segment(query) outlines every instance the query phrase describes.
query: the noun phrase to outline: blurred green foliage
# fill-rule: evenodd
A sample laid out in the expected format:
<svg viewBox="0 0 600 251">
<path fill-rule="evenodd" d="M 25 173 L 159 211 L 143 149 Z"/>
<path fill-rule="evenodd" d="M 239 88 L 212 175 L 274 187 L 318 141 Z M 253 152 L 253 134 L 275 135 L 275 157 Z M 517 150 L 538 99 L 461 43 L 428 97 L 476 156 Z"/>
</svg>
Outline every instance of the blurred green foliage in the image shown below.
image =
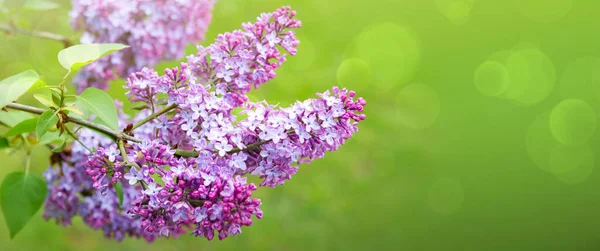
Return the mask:
<svg viewBox="0 0 600 251">
<path fill-rule="evenodd" d="M 298 99 L 303 100 L 336 85 L 353 89 L 368 101 L 366 109 L 367 119 L 360 124 L 360 131 L 339 150 L 312 164 L 301 166 L 299 173 L 284 186 L 256 192 L 263 202 L 264 217 L 235 238 L 211 242 L 185 235 L 177 240 L 162 239 L 153 244 L 131 239 L 120 242 L 103 239 L 102 233 L 85 227 L 78 218 L 71 227 L 64 228 L 43 220 L 40 212 L 12 242 L 0 216 L 0 250 L 168 250 L 183 249 L 206 250 L 583 250 L 599 250 L 600 176 L 595 168 L 600 152 L 596 122 L 600 106 L 600 71 L 599 2 L 591 0 L 304 0 L 220 0 L 216 5 L 212 22 L 204 44 L 208 44 L 217 34 L 239 28 L 241 22 L 252 21 L 261 12 L 271 11 L 282 5 L 292 5 L 304 25 L 297 33 L 301 41 L 298 55 L 290 58 L 278 72 L 278 77 L 251 94 L 252 98 L 287 105 Z M 63 44 L 18 35 L 10 36 L 0 34 L 0 77 L 4 78 L 30 68 L 42 74 L 49 83 L 58 83 L 65 72 L 55 57 Z M 46 30 L 76 38 L 68 23 L 69 1 L 62 0 L 60 9 L 41 12 L 28 12 L 19 17 L 18 24 L 33 29 Z M 11 155 L 0 151 L 0 178 L 23 167 L 22 152 Z M 31 170 L 40 173 L 48 166 L 49 150 L 41 148 L 35 151 Z M 115 81 L 109 90 L 113 97 L 124 100 L 123 81 Z M 177 62 L 165 62 L 156 67 L 161 73 L 164 67 L 175 66 Z M 32 97 L 24 97 L 25 102 L 36 104 Z M 196 49 L 191 45 L 186 52 L 193 53 Z"/>
</svg>

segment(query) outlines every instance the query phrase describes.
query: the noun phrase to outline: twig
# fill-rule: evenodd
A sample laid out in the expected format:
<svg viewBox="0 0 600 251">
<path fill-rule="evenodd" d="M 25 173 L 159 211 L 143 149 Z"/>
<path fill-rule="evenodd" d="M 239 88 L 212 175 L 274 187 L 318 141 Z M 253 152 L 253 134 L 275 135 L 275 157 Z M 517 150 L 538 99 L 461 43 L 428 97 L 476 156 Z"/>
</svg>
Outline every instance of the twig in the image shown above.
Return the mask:
<svg viewBox="0 0 600 251">
<path fill-rule="evenodd" d="M 84 120 L 67 116 L 65 122 L 70 122 L 101 132 L 111 136 L 116 140 L 123 139 L 134 142 L 141 142 L 141 140 L 123 133 L 121 132 L 117 132 L 103 125 L 98 124 Z M 46 110 L 38 108 L 17 103 L 10 103 L 5 106 L 8 108 L 27 112 L 37 114 L 39 115 L 46 111 Z"/>
<path fill-rule="evenodd" d="M 245 148 L 241 149 L 239 148 L 235 148 L 230 151 L 226 152 L 229 154 L 238 153 L 236 152 L 245 151 L 249 151 L 254 149 L 258 147 L 267 143 L 271 142 L 273 140 L 265 140 L 263 141 L 259 141 L 249 145 Z"/>
<path fill-rule="evenodd" d="M 199 155 L 199 153 L 195 151 L 185 150 L 176 149 L 175 155 L 183 157 L 198 157 Z"/>
<path fill-rule="evenodd" d="M 273 140 L 266 140 L 264 141 L 260 141 L 249 145 L 245 148 L 239 149 L 241 148 L 234 148 L 231 150 L 227 152 L 227 154 L 231 154 L 236 153 L 242 151 L 249 151 L 262 145 L 270 142 Z M 176 149 L 175 155 L 183 157 L 198 157 L 199 153 L 195 151 L 185 150 Z"/>
<path fill-rule="evenodd" d="M 64 36 L 45 31 L 29 30 L 21 28 L 17 26 L 13 23 L 7 24 L 0 24 L 0 29 L 6 33 L 10 34 L 15 33 L 19 33 L 25 35 L 51 40 L 62 42 L 65 48 L 69 47 L 74 44 L 71 40 Z"/>
<path fill-rule="evenodd" d="M 152 114 L 135 124 L 133 126 L 131 130 L 134 130 L 139 127 L 152 120 L 157 117 L 162 115 L 178 107 L 177 106 L 176 104 L 172 104 L 167 106 L 161 110 L 157 112 Z"/>
<path fill-rule="evenodd" d="M 124 147 L 124 145 L 123 140 L 118 140 L 118 142 L 117 142 L 120 152 L 121 155 L 123 159 L 123 162 L 128 163 L 130 163 L 129 162 L 126 151 Z"/>
<path fill-rule="evenodd" d="M 200 207 L 204 205 L 205 200 L 201 200 L 187 199 L 187 200 L 191 205 L 196 207 Z"/>
<path fill-rule="evenodd" d="M 269 140 L 264 140 L 253 143 L 249 145 L 245 148 L 234 148 L 231 150 L 227 152 L 227 154 L 231 154 L 243 151 L 250 151 L 263 145 L 272 141 L 271 139 Z M 175 153 L 175 155 L 183 157 L 198 157 L 199 153 L 195 151 L 183 150 L 177 149 Z M 294 132 L 294 130 L 290 130 L 285 133 L 290 134 Z"/>
</svg>

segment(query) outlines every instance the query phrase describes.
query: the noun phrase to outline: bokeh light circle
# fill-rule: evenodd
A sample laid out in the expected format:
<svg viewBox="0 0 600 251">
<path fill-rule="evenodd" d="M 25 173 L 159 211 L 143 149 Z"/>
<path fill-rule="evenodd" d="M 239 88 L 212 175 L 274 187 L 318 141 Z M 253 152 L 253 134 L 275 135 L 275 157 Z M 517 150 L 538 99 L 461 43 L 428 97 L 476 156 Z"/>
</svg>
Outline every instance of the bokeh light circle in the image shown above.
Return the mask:
<svg viewBox="0 0 600 251">
<path fill-rule="evenodd" d="M 595 165 L 595 157 L 594 153 L 590 147 L 587 144 L 579 154 L 582 157 L 576 163 L 573 169 L 567 172 L 558 174 L 556 176 L 558 180 L 566 184 L 574 185 L 582 183 L 588 179 L 593 172 Z"/>
<path fill-rule="evenodd" d="M 554 175 L 560 180 L 568 184 L 575 184 L 584 181 L 589 175 L 594 163 L 594 154 L 589 144 L 578 146 L 567 146 L 557 141 L 552 134 L 549 126 L 550 116 L 550 111 L 537 116 L 528 129 L 526 139 L 526 149 L 528 154 L 535 164 L 541 169 Z"/>
<path fill-rule="evenodd" d="M 510 83 L 505 94 L 506 98 L 513 99 L 525 105 L 531 105 L 539 102 L 547 98 L 554 88 L 556 77 L 555 67 L 550 58 L 538 49 L 520 49 L 512 52 L 506 60 L 506 66 L 510 79 Z"/>
<path fill-rule="evenodd" d="M 435 90 L 428 86 L 423 84 L 418 83 L 416 84 L 412 84 L 405 87 L 399 92 L 396 102 L 396 112 L 399 122 L 405 126 L 415 129 L 426 128 L 432 125 L 440 114 L 440 100 Z"/>
<path fill-rule="evenodd" d="M 465 197 L 464 189 L 461 184 L 457 181 L 453 179 L 445 178 L 437 178 L 433 183 L 429 190 L 428 197 L 428 202 L 430 207 L 435 211 L 441 214 L 448 215 L 459 211 L 462 207 Z"/>
<path fill-rule="evenodd" d="M 507 88 L 510 83 L 510 78 L 506 67 L 502 64 L 496 61 L 488 60 L 480 65 L 477 69 L 475 73 L 475 84 L 478 90 L 483 94 L 487 96 L 496 96 L 500 95 L 505 92 Z"/>
<path fill-rule="evenodd" d="M 552 173 L 557 173 L 557 171 L 551 169 L 549 157 L 554 149 L 560 146 L 560 144 L 553 136 L 549 128 L 550 112 L 547 112 L 537 116 L 528 129 L 526 137 L 526 149 L 528 154 L 536 165 L 536 166 L 545 171 Z"/>
<path fill-rule="evenodd" d="M 571 146 L 582 145 L 588 142 L 590 138 L 595 134 L 597 121 L 596 114 L 592 107 L 584 101 L 576 99 L 570 99 L 560 102 L 552 111 L 550 117 L 550 127 L 552 134 L 560 143 Z"/>
<path fill-rule="evenodd" d="M 517 7 L 522 14 L 527 17 L 534 21 L 541 22 L 549 22 L 557 20 L 565 16 L 571 10 L 573 6 L 574 0 L 549 0 L 551 1 L 543 0 L 515 0 Z"/>
<path fill-rule="evenodd" d="M 365 61 L 369 65 L 375 79 L 373 81 L 380 90 L 386 90 L 394 86 L 405 84 L 412 76 L 417 69 L 420 61 L 421 53 L 420 43 L 416 35 L 408 29 L 393 23 L 387 22 L 374 25 L 368 28 L 359 35 L 355 40 L 353 46 L 348 58 L 356 57 Z"/>
<path fill-rule="evenodd" d="M 456 25 L 460 25 L 465 23 L 469 20 L 471 11 L 473 7 L 476 0 L 436 0 L 435 2 L 437 7 L 442 14 L 451 22 Z"/>
<path fill-rule="evenodd" d="M 527 43 L 522 43 L 509 50 L 504 50 L 496 52 L 489 57 L 487 61 L 483 62 L 478 68 L 475 73 L 475 84 L 478 90 L 484 95 L 513 100 L 523 105 L 533 105 L 545 99 L 550 95 L 554 88 L 556 80 L 556 70 L 552 60 L 534 45 Z"/>
<path fill-rule="evenodd" d="M 487 59 L 490 61 L 495 61 L 500 63 L 504 65 L 506 62 L 507 58 L 511 55 L 512 51 L 510 50 L 500 50 L 495 52 Z"/>
<path fill-rule="evenodd" d="M 589 154 L 594 155 L 589 145 L 575 146 L 568 146 L 561 144 L 557 144 L 552 147 L 548 156 L 549 168 L 554 174 L 561 175 L 572 171 L 583 165 L 587 160 Z"/>
<path fill-rule="evenodd" d="M 350 86 L 364 88 L 368 88 L 371 82 L 370 69 L 368 64 L 364 60 L 357 58 L 352 58 L 343 61 L 340 65 L 337 70 L 337 81 L 339 85 L 344 86 Z"/>
<path fill-rule="evenodd" d="M 574 98 L 589 101 L 596 99 L 600 99 L 600 58 L 590 57 L 579 59 L 578 60 L 569 65 L 563 74 L 561 79 L 561 83 L 559 88 L 561 96 L 564 98 Z"/>
</svg>

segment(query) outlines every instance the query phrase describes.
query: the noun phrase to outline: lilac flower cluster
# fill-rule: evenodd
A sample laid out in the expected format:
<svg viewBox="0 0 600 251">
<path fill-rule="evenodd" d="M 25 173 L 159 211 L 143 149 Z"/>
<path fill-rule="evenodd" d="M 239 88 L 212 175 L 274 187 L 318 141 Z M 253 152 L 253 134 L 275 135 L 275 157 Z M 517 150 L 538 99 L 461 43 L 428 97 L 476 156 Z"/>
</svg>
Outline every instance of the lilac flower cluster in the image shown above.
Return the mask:
<svg viewBox="0 0 600 251">
<path fill-rule="evenodd" d="M 54 155 L 54 167 L 50 167 L 44 174 L 47 181 L 49 192 L 45 202 L 43 216 L 46 220 L 53 219 L 58 223 L 65 226 L 71 224 L 71 219 L 77 215 L 81 216 L 85 224 L 94 229 L 102 230 L 106 236 L 121 240 L 126 236 L 140 237 L 150 241 L 155 239 L 154 235 L 146 233 L 140 226 L 141 220 L 132 217 L 126 213 L 134 197 L 142 188 L 123 183 L 123 208 L 119 209 L 119 203 L 114 186 L 108 186 L 103 183 L 104 179 L 91 180 L 86 169 L 86 164 L 92 155 L 84 146 L 94 146 L 99 148 L 112 146 L 112 140 L 99 135 L 89 129 L 81 128 L 78 139 L 82 143 L 74 142 L 70 150 Z M 103 192 L 97 192 L 95 187 L 100 187 Z M 120 115 L 121 122 L 125 120 L 125 116 Z"/>
<path fill-rule="evenodd" d="M 358 121 L 365 120 L 365 115 L 356 112 L 362 112 L 366 101 L 361 98 L 354 100 L 355 92 L 333 87 L 332 92 L 327 91 L 321 94 L 317 94 L 320 98 L 307 100 L 303 102 L 297 101 L 292 107 L 276 109 L 263 103 L 248 104 L 245 108 L 248 117 L 237 124 L 242 135 L 237 137 L 245 138 L 244 144 L 251 146 L 261 144 L 260 149 L 251 149 L 237 153 L 232 156 L 229 166 L 235 169 L 237 173 L 257 175 L 264 179 L 261 185 L 274 187 L 283 184 L 285 180 L 289 180 L 298 170 L 294 164 L 307 163 L 316 158 L 322 158 L 327 151 L 334 151 L 356 132 Z M 234 143 L 230 139 L 228 143 Z"/>
<path fill-rule="evenodd" d="M 279 68 L 286 59 L 286 54 L 281 53 L 276 46 L 280 46 L 292 55 L 296 54 L 299 42 L 291 29 L 301 27 L 300 21 L 293 19 L 296 13 L 288 8 L 283 8 L 273 13 L 262 14 L 255 23 L 249 23 L 243 24 L 244 31 L 239 30 L 219 35 L 213 44 L 207 47 L 198 47 L 198 53 L 188 58 L 191 69 L 200 82 L 210 82 L 217 87 L 219 94 L 229 92 L 242 94 L 250 91 L 252 85 L 256 87 L 275 77 L 275 69 Z"/>
<path fill-rule="evenodd" d="M 262 179 L 261 186 L 275 187 L 282 184 L 298 171 L 298 165 L 323 157 L 326 152 L 336 150 L 358 130 L 357 124 L 364 119 L 365 99 L 355 97 L 355 92 L 336 87 L 318 94 L 315 98 L 296 103 L 288 107 L 278 107 L 264 102 L 249 102 L 246 93 L 275 77 L 275 71 L 286 60 L 286 54 L 279 47 L 294 56 L 298 43 L 292 30 L 301 26 L 294 13 L 289 7 L 283 7 L 272 13 L 263 14 L 253 23 L 243 24 L 244 29 L 218 36 L 214 44 L 198 48 L 198 53 L 188 57 L 187 61 L 161 75 L 148 68 L 130 74 L 126 83 L 127 95 L 130 101 L 140 103 L 146 108 L 133 118 L 134 123 L 148 117 L 154 118 L 141 126 L 127 132 L 141 140 L 140 144 L 126 141 L 121 150 L 112 141 L 93 142 L 84 138 L 84 144 L 95 148 L 94 153 L 81 152 L 79 144 L 75 143 L 68 159 L 79 161 L 62 164 L 60 169 L 50 169 L 47 177 L 51 184 L 45 216 L 66 223 L 76 214 L 80 214 L 91 227 L 104 230 L 107 235 L 121 238 L 126 234 L 151 240 L 163 236 L 176 236 L 190 229 L 192 234 L 210 240 L 217 236 L 221 239 L 241 233 L 242 227 L 252 225 L 253 217 L 262 218 L 261 201 L 251 195 L 258 187 L 247 181 L 246 176 L 256 176 Z M 123 184 L 125 197 L 122 207 L 119 211 L 114 187 L 119 182 Z M 122 216 L 118 223 L 112 220 Z"/>
<path fill-rule="evenodd" d="M 232 177 L 225 173 L 220 171 L 218 166 L 206 167 L 199 166 L 196 160 L 182 158 L 176 159 L 173 152 L 157 141 L 152 142 L 139 144 L 134 147 L 133 153 L 138 153 L 133 163 L 141 168 L 132 167 L 129 173 L 125 177 L 130 185 L 141 183 L 146 189 L 138 194 L 128 212 L 141 218 L 141 226 L 146 232 L 167 236 L 171 233 L 180 233 L 184 230 L 180 226 L 195 226 L 193 234 L 197 236 L 204 236 L 209 240 L 214 237 L 214 231 L 218 232 L 219 240 L 231 235 L 235 235 L 241 232 L 241 226 L 248 226 L 252 224 L 252 214 L 261 219 L 262 213 L 259 208 L 261 203 L 258 199 L 250 198 L 256 186 L 246 183 L 246 179 L 238 176 Z M 154 179 L 153 174 L 157 175 L 165 184 L 160 184 Z"/>
<path fill-rule="evenodd" d="M 100 60 L 84 68 L 74 81 L 80 91 L 88 87 L 106 89 L 110 80 L 120 76 L 125 77 L 129 73 L 139 70 L 144 66 L 152 67 L 160 61 L 175 59 L 183 57 L 184 47 L 190 43 L 196 43 L 202 40 L 212 17 L 212 11 L 215 0 L 130 0 L 126 1 L 114 0 L 72 0 L 71 23 L 74 29 L 82 31 L 81 43 L 122 43 L 132 47 Z"/>
</svg>

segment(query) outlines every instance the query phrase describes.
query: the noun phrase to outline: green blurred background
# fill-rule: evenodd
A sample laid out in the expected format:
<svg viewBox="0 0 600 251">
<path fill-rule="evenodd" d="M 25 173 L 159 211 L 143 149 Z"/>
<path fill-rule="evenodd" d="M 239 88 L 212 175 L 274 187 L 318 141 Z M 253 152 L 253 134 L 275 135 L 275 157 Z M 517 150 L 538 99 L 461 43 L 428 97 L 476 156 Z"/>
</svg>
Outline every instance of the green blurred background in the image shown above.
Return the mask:
<svg viewBox="0 0 600 251">
<path fill-rule="evenodd" d="M 0 250 L 127 250 L 136 249 L 157 250 L 442 250 L 600 250 L 600 178 L 594 158 L 600 157 L 596 119 L 600 110 L 600 3 L 592 0 L 221 0 L 215 5 L 214 17 L 204 44 L 209 44 L 217 34 L 239 28 L 241 22 L 253 21 L 259 13 L 271 11 L 282 5 L 292 5 L 304 26 L 296 32 L 301 40 L 298 56 L 290 58 L 278 72 L 278 77 L 252 94 L 254 98 L 287 105 L 298 99 L 303 100 L 336 85 L 353 89 L 369 102 L 366 108 L 367 120 L 360 123 L 360 131 L 340 149 L 309 165 L 301 166 L 299 173 L 282 187 L 262 190 L 256 193 L 263 201 L 264 217 L 237 237 L 209 242 L 203 239 L 184 236 L 177 240 L 162 239 L 151 245 L 133 238 L 120 242 L 104 239 L 102 233 L 88 228 L 77 218 L 72 227 L 64 228 L 43 220 L 40 212 L 14 240 L 9 240 L 4 218 L 0 217 Z M 57 82 L 65 72 L 56 60 L 56 54 L 63 47 L 60 43 L 21 36 L 0 35 L 0 77 L 4 78 L 31 67 L 51 81 Z M 76 36 L 68 25 L 69 1 L 63 1 L 59 10 L 25 13 L 18 22 L 25 27 Z M 11 156 L 1 152 L 0 177 L 23 166 L 19 154 Z M 36 149 L 33 169 L 41 173 L 48 165 L 46 149 Z M 124 100 L 122 82 L 116 81 L 111 88 L 111 96 Z M 177 63 L 166 62 L 155 68 L 159 70 Z M 192 54 L 196 50 L 191 45 L 187 52 Z"/>
</svg>

